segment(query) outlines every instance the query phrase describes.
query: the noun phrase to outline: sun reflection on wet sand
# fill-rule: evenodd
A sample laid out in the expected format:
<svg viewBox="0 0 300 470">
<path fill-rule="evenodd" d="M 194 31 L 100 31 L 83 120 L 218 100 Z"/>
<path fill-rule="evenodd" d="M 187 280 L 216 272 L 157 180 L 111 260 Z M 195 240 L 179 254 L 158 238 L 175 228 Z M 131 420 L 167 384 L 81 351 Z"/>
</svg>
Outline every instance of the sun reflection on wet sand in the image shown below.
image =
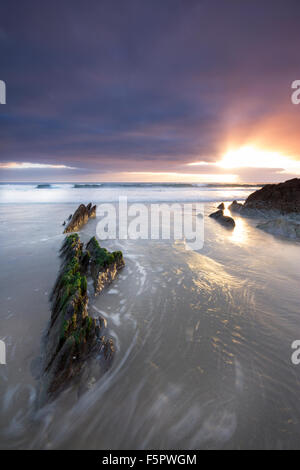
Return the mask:
<svg viewBox="0 0 300 470">
<path fill-rule="evenodd" d="M 235 223 L 235 227 L 230 236 L 229 239 L 230 240 L 235 243 L 243 244 L 246 242 L 247 238 L 247 233 L 245 224 L 244 220 L 240 217 L 235 218 L 234 216 Z M 225 205 L 224 215 L 232 217 L 233 215 L 227 207 L 231 204 L 229 203 Z"/>
</svg>

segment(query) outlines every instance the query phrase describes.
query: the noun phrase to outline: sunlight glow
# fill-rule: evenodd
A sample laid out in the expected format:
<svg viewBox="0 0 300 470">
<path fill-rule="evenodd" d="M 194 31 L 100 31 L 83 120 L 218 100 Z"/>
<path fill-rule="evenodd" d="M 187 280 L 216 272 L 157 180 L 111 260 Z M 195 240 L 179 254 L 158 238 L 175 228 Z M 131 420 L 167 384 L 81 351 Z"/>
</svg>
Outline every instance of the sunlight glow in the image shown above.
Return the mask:
<svg viewBox="0 0 300 470">
<path fill-rule="evenodd" d="M 223 157 L 221 160 L 215 162 L 205 161 L 192 162 L 187 164 L 189 166 L 215 166 L 219 168 L 225 169 L 223 170 L 245 168 L 257 168 L 279 170 L 280 173 L 293 173 L 297 175 L 300 174 L 300 161 L 296 160 L 284 155 L 279 152 L 267 151 L 259 149 L 254 146 L 249 145 L 236 149 L 229 150 Z"/>
<path fill-rule="evenodd" d="M 218 166 L 225 169 L 240 168 L 264 168 L 288 170 L 300 169 L 300 162 L 292 159 L 277 152 L 262 151 L 251 146 L 246 146 L 235 150 L 228 151 L 221 160 L 217 162 Z"/>
<path fill-rule="evenodd" d="M 246 242 L 247 238 L 247 234 L 245 224 L 245 222 L 242 217 L 238 217 L 234 216 L 235 223 L 235 227 L 233 231 L 231 232 L 230 237 L 229 237 L 231 241 L 238 244 L 242 244 Z M 229 216 L 233 216 L 228 208 L 228 207 L 230 203 L 228 205 L 227 203 L 224 211 L 224 215 Z"/>
<path fill-rule="evenodd" d="M 189 173 L 167 172 L 127 172 L 122 174 L 122 179 L 126 178 L 127 181 L 158 182 L 178 182 L 211 183 L 233 183 L 237 181 L 237 175 L 231 174 L 201 174 Z"/>
</svg>

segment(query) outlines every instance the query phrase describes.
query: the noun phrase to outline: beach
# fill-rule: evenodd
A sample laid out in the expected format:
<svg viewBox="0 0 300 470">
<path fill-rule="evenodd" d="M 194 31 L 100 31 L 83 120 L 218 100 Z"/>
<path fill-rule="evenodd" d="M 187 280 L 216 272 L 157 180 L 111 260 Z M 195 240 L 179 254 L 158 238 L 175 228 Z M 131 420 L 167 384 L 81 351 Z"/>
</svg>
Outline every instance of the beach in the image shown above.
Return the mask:
<svg viewBox="0 0 300 470">
<path fill-rule="evenodd" d="M 299 265 L 300 243 L 275 237 L 256 228 L 257 220 L 233 215 L 237 226 L 230 232 L 208 216 L 223 200 L 226 206 L 235 199 L 242 201 L 257 187 L 174 185 L 131 185 L 77 188 L 70 184 L 37 189 L 35 185 L 1 185 L 0 196 L 1 245 L 2 249 L 1 280 L 0 339 L 4 340 L 7 348 L 7 364 L 0 367 L 0 447 L 10 449 L 240 449 L 291 449 L 299 447 L 300 411 L 298 396 L 300 380 L 300 367 L 292 364 L 292 342 L 300 338 L 299 311 Z M 100 240 L 101 246 L 113 250 L 122 250 L 126 265 L 113 284 L 98 296 L 90 298 L 89 311 L 92 315 L 102 314 L 117 348 L 112 367 L 97 381 L 90 380 L 83 389 L 74 384 L 44 408 L 37 408 L 36 401 L 43 337 L 51 315 L 49 298 L 60 264 L 58 253 L 64 239 L 62 223 L 81 203 L 116 203 L 120 195 L 127 196 L 129 202 L 142 202 L 148 205 L 154 202 L 200 202 L 204 204 L 204 246 L 198 250 L 186 250 L 185 240 Z M 81 228 L 80 237 L 85 243 L 96 234 L 98 216 Z"/>
</svg>

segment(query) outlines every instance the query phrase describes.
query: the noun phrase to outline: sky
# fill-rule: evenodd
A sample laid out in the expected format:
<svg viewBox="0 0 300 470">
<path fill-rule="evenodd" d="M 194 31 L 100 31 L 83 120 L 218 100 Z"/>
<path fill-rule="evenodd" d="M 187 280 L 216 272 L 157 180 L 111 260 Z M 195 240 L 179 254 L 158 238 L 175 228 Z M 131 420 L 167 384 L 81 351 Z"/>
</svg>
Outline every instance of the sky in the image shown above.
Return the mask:
<svg viewBox="0 0 300 470">
<path fill-rule="evenodd" d="M 292 82 L 300 78 L 299 57 L 300 35 L 300 0 L 65 0 L 46 2 L 38 0 L 0 0 L 0 79 L 6 83 L 6 104 L 0 104 L 0 181 L 115 181 L 278 182 L 300 175 L 300 105 L 291 104 Z"/>
</svg>

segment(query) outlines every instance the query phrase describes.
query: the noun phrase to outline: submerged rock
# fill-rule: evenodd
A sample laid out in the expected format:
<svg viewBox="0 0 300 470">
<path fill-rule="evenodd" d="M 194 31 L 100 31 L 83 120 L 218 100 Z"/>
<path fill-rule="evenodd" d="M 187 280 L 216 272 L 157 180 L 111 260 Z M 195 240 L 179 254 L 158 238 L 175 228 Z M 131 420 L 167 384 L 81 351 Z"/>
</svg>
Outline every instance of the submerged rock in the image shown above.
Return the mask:
<svg viewBox="0 0 300 470">
<path fill-rule="evenodd" d="M 48 189 L 52 187 L 52 185 L 50 184 L 38 184 L 36 187 L 36 189 Z"/>
<path fill-rule="evenodd" d="M 84 250 L 78 234 L 73 234 L 66 237 L 61 249 L 62 266 L 50 298 L 52 306 L 51 320 L 45 340 L 45 350 L 43 372 L 39 396 L 39 405 L 43 404 L 54 397 L 70 383 L 71 379 L 80 378 L 82 369 L 87 360 L 97 360 L 97 365 L 99 369 L 99 374 L 103 373 L 109 366 L 112 360 L 114 352 L 114 345 L 112 340 L 106 336 L 106 322 L 102 317 L 94 318 L 88 314 L 88 302 L 87 277 L 90 273 L 90 267 L 94 269 L 89 252 Z M 108 257 L 113 257 L 124 262 L 122 253 L 115 255 L 105 250 Z M 88 244 L 94 246 L 93 238 Z M 111 266 L 110 262 L 107 267 Z"/>
<path fill-rule="evenodd" d="M 90 218 L 95 218 L 96 216 L 96 205 L 92 206 L 91 202 L 86 206 L 83 204 L 80 205 L 72 216 L 68 218 L 72 217 L 63 233 L 68 233 L 78 231 L 84 225 L 85 225 Z"/>
<path fill-rule="evenodd" d="M 300 223 L 290 220 L 284 217 L 275 219 L 264 222 L 257 225 L 257 229 L 258 228 L 274 235 L 285 237 L 291 239 L 300 239 Z"/>
<path fill-rule="evenodd" d="M 235 223 L 234 219 L 228 216 L 225 216 L 223 210 L 219 209 L 219 210 L 209 215 L 209 217 L 210 217 L 216 220 L 220 223 L 227 228 L 233 229 L 235 227 Z"/>
<path fill-rule="evenodd" d="M 244 205 L 240 203 L 239 204 L 236 200 L 232 202 L 228 207 L 228 208 L 231 212 L 235 212 L 239 213 L 241 210 L 243 206 Z"/>
<path fill-rule="evenodd" d="M 223 216 L 223 210 L 220 209 L 215 212 L 210 214 L 209 217 L 216 219 L 217 219 Z"/>
<path fill-rule="evenodd" d="M 95 295 L 99 294 L 102 290 L 114 280 L 118 273 L 125 265 L 122 253 L 121 251 L 109 252 L 104 248 L 101 248 L 98 242 L 94 236 L 87 245 L 87 249 L 90 255 L 90 259 L 91 273 L 94 283 Z"/>
</svg>

